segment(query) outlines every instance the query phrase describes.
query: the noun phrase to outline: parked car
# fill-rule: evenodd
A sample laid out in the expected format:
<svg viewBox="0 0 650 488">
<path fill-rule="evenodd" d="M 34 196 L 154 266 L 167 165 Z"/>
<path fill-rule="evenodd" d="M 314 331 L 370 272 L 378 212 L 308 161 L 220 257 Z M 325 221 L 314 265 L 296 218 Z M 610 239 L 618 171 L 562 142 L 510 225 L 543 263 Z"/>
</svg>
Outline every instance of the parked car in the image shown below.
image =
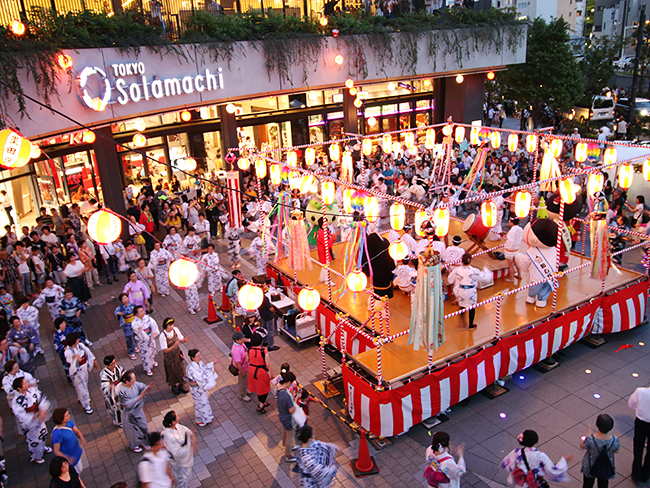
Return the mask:
<svg viewBox="0 0 650 488">
<path fill-rule="evenodd" d="M 620 70 L 624 70 L 629 69 L 633 66 L 634 62 L 635 56 L 626 56 L 614 61 L 613 62 L 614 67 Z"/>
<path fill-rule="evenodd" d="M 636 115 L 642 117 L 646 117 L 650 115 L 650 100 L 646 98 L 636 98 L 635 111 Z M 617 102 L 615 108 L 616 115 L 619 116 L 627 117 L 629 106 L 629 98 L 620 98 Z"/>
<path fill-rule="evenodd" d="M 591 104 L 587 101 L 582 101 L 577 103 L 572 112 L 573 120 L 577 120 L 583 123 L 587 122 L 589 120 L 595 121 L 604 120 L 609 120 L 614 118 L 614 111 L 615 103 L 613 98 L 602 96 L 596 96 L 591 100 Z"/>
</svg>

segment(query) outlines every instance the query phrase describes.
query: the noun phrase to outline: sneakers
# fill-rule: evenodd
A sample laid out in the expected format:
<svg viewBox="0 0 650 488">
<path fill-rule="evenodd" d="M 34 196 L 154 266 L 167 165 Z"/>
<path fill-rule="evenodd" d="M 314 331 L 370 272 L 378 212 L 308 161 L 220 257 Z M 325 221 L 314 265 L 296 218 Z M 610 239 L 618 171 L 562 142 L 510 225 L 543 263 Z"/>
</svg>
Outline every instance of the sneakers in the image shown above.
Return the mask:
<svg viewBox="0 0 650 488">
<path fill-rule="evenodd" d="M 547 302 L 545 299 L 544 301 L 536 300 L 535 303 L 536 306 L 540 308 L 543 308 L 547 306 Z"/>
<path fill-rule="evenodd" d="M 134 354 L 130 354 L 129 357 L 132 360 L 136 360 L 137 358 L 138 357 Z"/>
<path fill-rule="evenodd" d="M 52 453 L 53 451 L 53 449 L 51 447 L 45 446 L 45 452 L 48 453 Z"/>
<path fill-rule="evenodd" d="M 273 346 L 267 349 L 271 352 L 271 351 L 275 351 L 280 349 L 280 347 L 276 345 Z"/>
<path fill-rule="evenodd" d="M 86 339 L 83 341 L 86 346 L 90 347 L 94 344 L 92 342 L 87 339 Z"/>
<path fill-rule="evenodd" d="M 153 372 L 151 371 L 146 371 L 146 375 L 149 376 L 153 376 Z"/>
<path fill-rule="evenodd" d="M 241 401 L 247 402 L 251 401 L 251 397 L 247 395 L 246 395 L 240 399 L 243 400 Z"/>
<path fill-rule="evenodd" d="M 286 457 L 285 455 L 285 462 L 290 463 L 292 463 L 297 462 L 297 458 L 294 456 Z"/>
<path fill-rule="evenodd" d="M 45 462 L 43 458 L 39 459 L 37 459 L 32 462 L 35 462 L 37 464 L 43 464 Z"/>
<path fill-rule="evenodd" d="M 132 451 L 136 453 L 138 453 L 142 452 L 142 447 L 138 446 L 132 449 Z"/>
<path fill-rule="evenodd" d="M 153 366 L 153 367 L 157 367 L 158 365 L 158 363 L 154 361 Z"/>
<path fill-rule="evenodd" d="M 527 296 L 526 301 L 526 302 L 530 304 L 534 304 L 536 301 L 536 297 L 532 296 Z"/>
<path fill-rule="evenodd" d="M 89 407 L 85 409 L 85 412 L 89 415 L 93 413 L 93 411 L 91 407 Z"/>
<path fill-rule="evenodd" d="M 197 313 L 193 310 L 189 310 L 190 315 L 194 315 Z"/>
</svg>

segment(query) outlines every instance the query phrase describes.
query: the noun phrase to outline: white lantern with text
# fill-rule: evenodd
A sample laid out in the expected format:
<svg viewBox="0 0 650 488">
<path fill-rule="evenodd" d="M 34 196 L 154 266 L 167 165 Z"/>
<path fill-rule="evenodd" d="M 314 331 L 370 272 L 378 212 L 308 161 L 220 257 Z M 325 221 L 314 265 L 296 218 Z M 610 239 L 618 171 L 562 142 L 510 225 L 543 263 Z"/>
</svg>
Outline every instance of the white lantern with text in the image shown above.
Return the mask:
<svg viewBox="0 0 650 488">
<path fill-rule="evenodd" d="M 100 210 L 93 213 L 88 220 L 87 227 L 87 232 L 92 240 L 100 244 L 106 244 L 114 242 L 119 238 L 122 228 L 121 219 L 116 215 L 105 210 Z"/>
</svg>

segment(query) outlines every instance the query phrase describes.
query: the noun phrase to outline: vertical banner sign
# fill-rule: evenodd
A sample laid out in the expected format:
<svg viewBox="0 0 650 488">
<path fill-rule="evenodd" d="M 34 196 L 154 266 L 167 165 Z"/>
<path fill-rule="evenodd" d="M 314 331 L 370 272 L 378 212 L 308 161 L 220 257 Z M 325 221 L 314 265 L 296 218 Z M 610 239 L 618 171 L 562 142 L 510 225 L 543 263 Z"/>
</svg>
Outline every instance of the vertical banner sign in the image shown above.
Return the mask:
<svg viewBox="0 0 650 488">
<path fill-rule="evenodd" d="M 241 196 L 240 189 L 239 172 L 235 171 L 226 171 L 227 194 L 229 210 L 229 223 L 231 228 L 240 228 L 243 224 L 242 219 Z"/>
</svg>

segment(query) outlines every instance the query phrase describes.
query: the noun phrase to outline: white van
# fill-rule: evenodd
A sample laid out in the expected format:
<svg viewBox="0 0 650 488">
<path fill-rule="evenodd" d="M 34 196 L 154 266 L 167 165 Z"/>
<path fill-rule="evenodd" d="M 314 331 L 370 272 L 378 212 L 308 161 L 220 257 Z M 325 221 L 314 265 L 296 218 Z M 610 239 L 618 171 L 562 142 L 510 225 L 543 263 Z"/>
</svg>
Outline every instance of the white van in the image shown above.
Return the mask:
<svg viewBox="0 0 650 488">
<path fill-rule="evenodd" d="M 581 103 L 577 103 L 573 111 L 573 120 L 577 120 L 583 123 L 587 122 L 589 120 L 595 121 L 604 120 L 610 120 L 614 118 L 614 110 L 615 104 L 613 98 L 601 96 L 595 96 L 593 99 L 590 108 L 587 104 Z"/>
</svg>

